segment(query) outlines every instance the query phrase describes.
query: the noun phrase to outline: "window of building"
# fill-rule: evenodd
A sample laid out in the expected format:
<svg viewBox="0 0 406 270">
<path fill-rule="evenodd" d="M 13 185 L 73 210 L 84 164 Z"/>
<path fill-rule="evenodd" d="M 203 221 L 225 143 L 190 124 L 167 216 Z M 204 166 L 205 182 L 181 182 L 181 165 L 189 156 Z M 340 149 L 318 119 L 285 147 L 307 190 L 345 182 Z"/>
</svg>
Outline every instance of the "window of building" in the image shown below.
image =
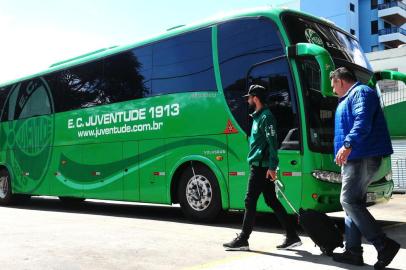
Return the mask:
<svg viewBox="0 0 406 270">
<path fill-rule="evenodd" d="M 355 12 L 355 5 L 352 3 L 350 3 L 350 11 Z"/>
<path fill-rule="evenodd" d="M 376 20 L 372 21 L 371 22 L 371 34 L 377 34 L 378 32 L 378 21 Z"/>
<path fill-rule="evenodd" d="M 373 45 L 375 46 L 371 46 L 371 50 L 372 52 L 379 51 L 379 46 L 377 45 Z"/>
<path fill-rule="evenodd" d="M 385 20 L 384 23 L 384 27 L 385 29 L 389 29 L 393 27 L 392 26 L 391 24 L 386 22 Z"/>
<path fill-rule="evenodd" d="M 350 33 L 353 35 L 355 35 L 355 33 L 356 33 L 354 29 L 350 29 Z"/>
<path fill-rule="evenodd" d="M 166 94 L 169 93 L 199 91 L 217 91 L 214 74 L 211 41 L 211 27 L 201 30 L 185 34 L 164 40 L 153 44 L 153 63 L 152 86 L 152 95 Z"/>
<path fill-rule="evenodd" d="M 372 10 L 377 8 L 378 2 L 378 0 L 371 0 L 371 8 Z"/>
</svg>

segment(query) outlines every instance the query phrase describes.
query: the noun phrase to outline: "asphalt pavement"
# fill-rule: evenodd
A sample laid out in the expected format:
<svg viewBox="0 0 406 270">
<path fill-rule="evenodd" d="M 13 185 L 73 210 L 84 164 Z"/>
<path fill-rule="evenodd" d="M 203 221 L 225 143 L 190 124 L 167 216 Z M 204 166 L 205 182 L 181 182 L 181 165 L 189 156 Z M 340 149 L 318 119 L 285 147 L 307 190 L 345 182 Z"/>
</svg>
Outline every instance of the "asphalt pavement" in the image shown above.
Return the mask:
<svg viewBox="0 0 406 270">
<path fill-rule="evenodd" d="M 211 269 L 230 269 L 235 270 L 260 269 L 373 269 L 377 254 L 374 248 L 369 243 L 364 244 L 364 258 L 366 265 L 362 267 L 353 267 L 335 262 L 329 257 L 321 255 L 320 251 L 304 233 L 300 231 L 303 245 L 290 251 L 280 251 L 275 247 L 283 241 L 283 231 L 272 214 L 258 214 L 255 230 L 250 239 L 251 252 L 226 252 L 221 243 L 229 241 L 239 232 L 243 216 L 241 212 L 230 212 L 220 217 L 214 224 L 199 224 L 193 223 L 184 218 L 179 208 L 175 207 L 100 201 L 87 201 L 77 206 L 67 206 L 53 198 L 34 198 L 29 203 L 11 207 L 0 207 L 0 253 L 1 269 L 9 270 L 32 269 L 72 270 L 83 269 L 139 269 L 143 270 L 164 269 Z M 388 269 L 406 269 L 406 195 L 395 195 L 389 203 L 371 207 L 370 210 L 388 235 L 401 243 L 402 248 Z M 343 230 L 343 212 L 330 214 L 339 226 Z"/>
</svg>

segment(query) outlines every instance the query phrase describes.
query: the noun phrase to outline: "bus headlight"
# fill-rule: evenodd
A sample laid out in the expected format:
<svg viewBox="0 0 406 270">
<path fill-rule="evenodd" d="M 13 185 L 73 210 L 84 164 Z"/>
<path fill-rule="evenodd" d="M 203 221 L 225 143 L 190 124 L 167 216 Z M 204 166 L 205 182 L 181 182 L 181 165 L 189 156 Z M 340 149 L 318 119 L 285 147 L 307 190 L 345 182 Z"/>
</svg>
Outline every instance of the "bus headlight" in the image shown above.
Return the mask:
<svg viewBox="0 0 406 270">
<path fill-rule="evenodd" d="M 386 176 L 385 174 L 385 178 L 387 181 L 391 181 L 392 179 L 392 171 L 390 171 Z"/>
<path fill-rule="evenodd" d="M 312 174 L 315 178 L 319 180 L 328 182 L 333 183 L 341 183 L 342 181 L 341 174 L 339 173 L 328 171 L 315 170 Z"/>
</svg>

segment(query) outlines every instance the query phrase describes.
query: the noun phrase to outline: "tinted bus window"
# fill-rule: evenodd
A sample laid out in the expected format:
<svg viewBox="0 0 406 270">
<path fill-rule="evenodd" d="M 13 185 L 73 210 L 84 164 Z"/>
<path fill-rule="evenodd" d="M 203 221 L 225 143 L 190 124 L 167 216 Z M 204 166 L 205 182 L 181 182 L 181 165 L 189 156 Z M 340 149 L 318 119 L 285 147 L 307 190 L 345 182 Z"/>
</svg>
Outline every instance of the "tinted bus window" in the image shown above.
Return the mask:
<svg viewBox="0 0 406 270">
<path fill-rule="evenodd" d="M 56 100 L 56 110 L 59 112 L 125 101 L 144 97 L 150 95 L 151 91 L 152 56 L 151 47 L 147 46 L 111 56 L 97 62 L 88 63 L 83 65 L 49 75 L 47 77 Z"/>
<path fill-rule="evenodd" d="M 42 85 L 36 85 L 37 81 L 31 81 L 27 88 L 25 88 L 29 90 L 31 88 L 33 92 L 28 95 L 27 99 L 18 116 L 18 119 L 28 118 L 31 117 L 43 115 L 51 114 L 51 106 L 47 91 Z M 21 102 L 17 103 L 21 105 Z"/>
<path fill-rule="evenodd" d="M 253 18 L 255 19 L 244 19 L 227 22 L 219 25 L 218 30 L 219 35 L 218 40 L 219 58 L 222 82 L 228 105 L 230 109 L 240 126 L 249 134 L 248 115 L 248 107 L 245 98 L 241 98 L 247 91 L 246 87 L 247 85 L 246 80 L 247 72 L 252 65 L 271 58 L 284 54 L 283 48 L 277 33 L 277 29 L 270 20 Z"/>
<path fill-rule="evenodd" d="M 313 43 L 325 48 L 329 52 L 333 59 L 341 59 L 361 66 L 372 71 L 370 64 L 363 51 L 359 42 L 351 36 L 344 33 L 340 30 L 304 17 L 300 17 L 294 14 L 287 14 L 283 16 L 283 21 L 289 38 L 292 44 L 303 42 L 308 42 Z"/>
<path fill-rule="evenodd" d="M 130 51 L 112 56 L 106 58 L 104 62 L 103 82 L 101 88 L 105 97 L 104 104 L 124 101 L 141 98 L 151 94 L 151 84 L 152 60 L 152 50 L 150 46 L 146 46 L 140 48 L 134 49 Z"/>
<path fill-rule="evenodd" d="M 164 40 L 153 45 L 153 65 L 152 88 L 152 94 L 155 95 L 180 92 L 203 91 L 216 91 L 216 85 L 214 76 L 211 40 L 211 28 L 205 29 L 185 34 Z"/>
<path fill-rule="evenodd" d="M 43 80 L 39 79 L 33 79 L 35 80 L 27 81 L 13 85 L 11 92 L 8 98 L 7 103 L 4 109 L 2 119 L 4 121 L 8 121 L 50 114 L 52 113 L 51 102 L 51 98 L 45 85 Z"/>
<path fill-rule="evenodd" d="M 279 149 L 290 150 L 300 150 L 299 114 L 297 107 L 296 97 L 288 63 L 286 58 L 285 58 L 259 65 L 252 69 L 249 75 L 249 84 L 259 84 L 266 88 L 267 92 L 267 96 L 266 103 L 274 116 L 276 121 L 276 125 L 277 137 L 279 145 Z"/>
<path fill-rule="evenodd" d="M 335 112 L 337 107 L 338 101 L 337 97 L 323 97 L 320 90 L 320 85 L 321 77 L 320 68 L 315 59 L 304 59 L 297 62 L 299 63 L 298 67 L 302 83 L 303 94 L 305 103 L 305 107 L 307 126 L 309 148 L 314 151 L 325 153 L 333 153 L 334 131 L 334 126 Z M 335 59 L 336 66 L 343 66 L 352 70 L 357 78 L 357 80 L 365 84 L 367 83 L 371 75 L 369 71 L 359 66 L 354 66 L 343 60 Z"/>
<path fill-rule="evenodd" d="M 9 94 L 11 88 L 9 85 L 8 87 L 4 87 L 0 89 L 0 113 L 2 113 L 4 112 L 4 108 L 7 101 L 7 98 Z M 3 120 L 3 117 L 2 118 Z"/>
<path fill-rule="evenodd" d="M 57 72 L 46 76 L 48 82 L 54 97 L 55 103 L 55 108 L 56 112 L 60 112 L 83 108 L 104 104 L 109 97 L 105 96 L 103 90 L 103 64 L 102 60 L 97 62 L 93 62 L 69 69 Z"/>
</svg>

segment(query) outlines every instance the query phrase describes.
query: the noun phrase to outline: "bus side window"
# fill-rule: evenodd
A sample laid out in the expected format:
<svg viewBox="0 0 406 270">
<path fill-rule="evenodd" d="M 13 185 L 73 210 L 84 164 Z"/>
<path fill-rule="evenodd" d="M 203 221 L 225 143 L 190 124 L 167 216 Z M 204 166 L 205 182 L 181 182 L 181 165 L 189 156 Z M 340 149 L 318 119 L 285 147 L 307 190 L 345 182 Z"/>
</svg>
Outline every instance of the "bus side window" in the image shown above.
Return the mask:
<svg viewBox="0 0 406 270">
<path fill-rule="evenodd" d="M 15 118 L 20 119 L 43 115 L 51 114 L 51 108 L 50 99 L 48 96 L 47 91 L 44 86 L 39 79 L 31 81 L 24 85 L 25 87 L 20 90 L 21 95 L 20 95 L 18 100 L 16 106 Z"/>
<path fill-rule="evenodd" d="M 149 96 L 151 92 L 152 54 L 152 46 L 148 45 L 108 57 L 104 60 L 103 83 L 102 90 L 106 98 L 107 103 L 121 102 Z"/>
<path fill-rule="evenodd" d="M 15 119 L 15 113 L 17 100 L 20 90 L 21 87 L 21 83 L 18 83 L 20 84 L 13 85 L 10 96 L 9 97 L 7 101 L 6 107 L 4 109 L 3 117 L 5 117 L 4 121 L 11 121 Z"/>
<path fill-rule="evenodd" d="M 92 62 L 68 69 L 45 76 L 52 90 L 56 105 L 56 111 L 60 112 L 120 102 L 141 98 L 150 95 L 151 91 L 152 51 L 152 46 L 145 46 L 107 57 L 105 59 Z"/>
<path fill-rule="evenodd" d="M 268 96 L 266 101 L 270 109 L 276 120 L 277 134 L 279 149 L 290 150 L 300 150 L 299 118 L 298 114 L 296 98 L 292 82 L 288 65 L 286 59 L 282 59 L 255 67 L 250 73 L 250 79 L 249 84 L 258 84 L 264 86 L 268 92 Z"/>
<path fill-rule="evenodd" d="M 51 89 L 55 102 L 55 108 L 56 112 L 61 112 L 100 105 L 104 104 L 105 100 L 105 97 L 101 89 L 103 85 L 102 75 L 103 71 L 103 61 L 96 61 L 98 62 L 93 62 L 74 67 L 47 75 L 45 77 Z"/>
<path fill-rule="evenodd" d="M 1 101 L 0 101 L 2 105 L 1 116 L 1 122 L 5 122 L 10 120 L 9 117 L 9 113 L 10 105 L 9 107 L 10 101 L 10 99 L 14 92 L 13 90 L 16 86 L 15 84 L 6 88 L 3 88 L 1 96 Z"/>
<path fill-rule="evenodd" d="M 223 89 L 227 103 L 233 116 L 243 130 L 250 135 L 250 125 L 246 98 L 241 97 L 247 92 L 247 84 L 246 79 L 247 73 L 251 66 L 255 64 L 284 54 L 284 50 L 278 35 L 277 29 L 272 21 L 267 19 L 249 18 L 244 18 L 230 21 L 219 24 L 218 29 L 218 44 L 220 71 Z"/>
<path fill-rule="evenodd" d="M 0 89 L 0 107 L 1 121 L 7 121 L 7 117 L 8 113 L 6 109 L 7 107 L 7 98 L 9 94 L 12 87 L 10 86 L 6 87 L 4 87 Z"/>
<path fill-rule="evenodd" d="M 152 96 L 171 93 L 202 91 L 217 91 L 214 73 L 211 40 L 211 27 L 166 39 L 153 44 L 153 64 L 152 87 Z"/>
<path fill-rule="evenodd" d="M 51 107 L 50 98 L 45 87 L 40 79 L 36 79 L 24 82 L 16 84 L 12 86 L 10 94 L 3 109 L 2 117 L 2 121 L 9 121 L 31 117 L 50 114 L 52 112 Z"/>
</svg>

